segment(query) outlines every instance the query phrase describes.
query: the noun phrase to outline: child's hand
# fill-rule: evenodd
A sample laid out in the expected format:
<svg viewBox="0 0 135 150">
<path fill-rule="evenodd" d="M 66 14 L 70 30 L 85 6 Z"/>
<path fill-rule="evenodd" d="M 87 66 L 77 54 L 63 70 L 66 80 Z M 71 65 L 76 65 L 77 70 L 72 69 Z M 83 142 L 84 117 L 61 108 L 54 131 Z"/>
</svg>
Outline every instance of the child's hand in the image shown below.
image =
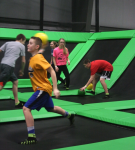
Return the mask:
<svg viewBox="0 0 135 150">
<path fill-rule="evenodd" d="M 80 87 L 80 91 L 84 91 L 86 87 L 85 86 L 81 88 Z"/>
<path fill-rule="evenodd" d="M 23 76 L 24 74 L 24 73 L 21 69 L 19 72 L 19 76 Z"/>
<path fill-rule="evenodd" d="M 58 98 L 60 95 L 60 91 L 57 89 L 56 88 L 53 92 L 56 98 Z"/>
<path fill-rule="evenodd" d="M 58 72 L 59 70 L 59 69 L 56 65 L 55 67 L 55 71 Z"/>
</svg>

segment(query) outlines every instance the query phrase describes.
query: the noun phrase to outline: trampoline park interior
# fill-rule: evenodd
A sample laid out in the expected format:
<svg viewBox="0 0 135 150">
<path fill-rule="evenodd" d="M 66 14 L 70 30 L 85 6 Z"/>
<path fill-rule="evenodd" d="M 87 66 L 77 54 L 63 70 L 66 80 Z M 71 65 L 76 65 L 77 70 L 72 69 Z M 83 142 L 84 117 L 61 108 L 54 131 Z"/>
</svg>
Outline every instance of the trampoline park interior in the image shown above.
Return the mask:
<svg viewBox="0 0 135 150">
<path fill-rule="evenodd" d="M 74 125 L 70 126 L 69 121 L 59 114 L 48 112 L 43 108 L 39 111 L 34 110 L 32 112 L 35 122 L 35 129 L 38 141 L 37 144 L 25 146 L 17 144 L 17 142 L 27 137 L 27 132 L 24 115 L 22 109 L 14 109 L 14 99 L 12 91 L 12 83 L 8 82 L 0 93 L 0 150 L 21 150 L 26 149 L 38 150 L 42 149 L 49 150 L 53 149 L 54 150 L 90 150 L 88 149 L 97 150 L 135 150 L 135 78 L 134 74 L 135 62 L 135 30 L 114 31 L 102 32 L 71 32 L 49 31 L 27 30 L 26 29 L 0 28 L 0 46 L 6 42 L 11 40 L 15 40 L 16 36 L 21 33 L 25 35 L 27 40 L 25 45 L 27 45 L 29 38 L 39 32 L 43 32 L 47 34 L 50 41 L 58 41 L 61 37 L 65 39 L 67 48 L 69 49 L 69 53 L 70 65 L 67 66 L 70 74 L 71 85 L 69 90 L 65 90 L 62 84 L 58 83 L 58 88 L 61 94 L 57 100 L 52 94 L 54 105 L 59 106 L 66 110 L 75 114 L 75 120 Z M 96 96 L 86 92 L 85 96 L 78 96 L 78 89 L 82 87 L 88 80 L 90 76 L 90 70 L 83 67 L 83 61 L 87 58 L 93 61 L 94 60 L 101 59 L 109 61 L 113 66 L 114 70 L 111 77 L 111 80 L 106 82 L 111 97 L 103 100 L 104 90 L 99 81 L 96 87 Z M 25 103 L 33 93 L 32 85 L 29 78 L 27 72 L 28 61 L 31 56 L 27 51 L 26 53 L 26 64 L 24 77 L 17 79 L 19 80 L 18 89 L 18 96 L 19 100 Z M 50 49 L 48 45 L 43 55 L 50 62 Z M 18 73 L 20 65 L 19 63 L 20 59 L 16 61 L 15 73 Z M 62 73 L 61 76 L 64 80 L 64 76 Z M 48 77 L 51 83 L 52 82 L 50 77 Z M 0 57 L 2 59 L 2 53 Z"/>
</svg>

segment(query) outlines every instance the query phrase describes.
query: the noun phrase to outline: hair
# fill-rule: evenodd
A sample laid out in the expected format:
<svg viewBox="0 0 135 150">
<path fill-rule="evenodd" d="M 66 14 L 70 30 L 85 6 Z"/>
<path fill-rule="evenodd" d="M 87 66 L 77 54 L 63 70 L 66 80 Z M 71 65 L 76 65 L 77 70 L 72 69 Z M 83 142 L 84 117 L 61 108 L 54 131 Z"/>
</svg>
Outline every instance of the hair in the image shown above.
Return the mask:
<svg viewBox="0 0 135 150">
<path fill-rule="evenodd" d="M 59 44 L 60 42 L 60 40 L 64 40 L 64 44 L 63 51 L 64 54 L 67 54 L 66 47 L 65 48 L 66 44 L 65 39 L 64 38 L 60 38 L 58 42 Z"/>
<path fill-rule="evenodd" d="M 50 41 L 52 42 L 53 42 L 53 43 L 55 47 L 55 49 L 58 45 L 59 44 L 55 41 Z"/>
<path fill-rule="evenodd" d="M 30 38 L 35 40 L 35 44 L 38 45 L 39 45 L 38 51 L 40 48 L 41 50 L 42 44 L 42 40 L 38 37 L 32 37 Z"/>
<path fill-rule="evenodd" d="M 22 41 L 26 40 L 26 37 L 22 34 L 18 34 L 16 38 L 16 40 L 21 40 L 22 38 Z"/>
<path fill-rule="evenodd" d="M 92 62 L 88 59 L 85 59 L 83 63 L 84 64 L 85 64 Z"/>
</svg>

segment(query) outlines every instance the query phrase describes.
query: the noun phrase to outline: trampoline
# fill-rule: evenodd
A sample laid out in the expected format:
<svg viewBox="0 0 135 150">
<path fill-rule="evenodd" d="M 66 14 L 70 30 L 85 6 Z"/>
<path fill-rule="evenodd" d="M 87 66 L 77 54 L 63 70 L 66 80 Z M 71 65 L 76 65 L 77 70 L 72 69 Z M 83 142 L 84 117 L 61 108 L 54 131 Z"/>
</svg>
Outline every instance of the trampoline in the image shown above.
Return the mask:
<svg viewBox="0 0 135 150">
<path fill-rule="evenodd" d="M 50 150 L 52 149 L 67 150 L 90 149 L 96 150 L 98 149 L 109 150 L 117 150 L 121 149 L 125 150 L 129 149 L 133 150 L 135 146 L 134 142 L 135 138 L 135 122 L 134 117 L 135 103 L 133 91 L 134 82 L 132 82 L 134 75 L 133 74 L 135 51 L 132 51 L 134 42 L 134 38 L 132 38 L 133 32 L 127 31 L 119 33 L 121 32 L 90 34 L 84 43 L 73 45 L 74 49 L 70 56 L 72 60 L 71 64 L 68 68 L 70 72 L 71 82 L 70 90 L 65 92 L 62 84 L 58 85 L 61 92 L 61 96 L 58 100 L 53 97 L 54 104 L 59 106 L 68 111 L 76 114 L 74 126 L 70 126 L 68 119 L 65 118 L 58 114 L 49 113 L 43 108 L 40 112 L 32 111 L 35 121 L 35 129 L 38 141 L 40 141 L 35 145 L 26 146 L 24 145 L 19 145 L 16 143 L 28 136 L 24 117 L 21 109 L 13 109 L 14 102 L 12 92 L 10 88 L 10 82 L 6 89 L 1 91 L 0 104 L 1 102 L 0 111 L 0 120 L 1 126 L 0 130 L 1 136 L 0 140 L 1 148 L 6 149 L 42 149 Z M 112 63 L 116 69 L 112 78 L 113 82 L 107 83 L 110 93 L 113 96 L 109 99 L 102 99 L 104 92 L 100 84 L 97 85 L 97 92 L 95 96 L 88 94 L 82 97 L 77 95 L 77 90 L 86 83 L 89 78 L 90 72 L 83 67 L 83 62 L 85 58 L 90 58 L 90 60 L 100 59 L 104 59 Z M 33 92 L 27 79 L 21 79 L 20 82 L 18 96 L 20 101 L 26 102 Z M 131 52 L 129 56 L 127 50 L 132 47 Z M 123 60 L 122 58 L 128 54 L 127 59 Z M 126 80 L 129 74 L 131 74 L 129 80 Z M 129 81 L 133 83 L 131 88 Z M 129 90 L 126 92 L 127 86 Z M 85 72 L 82 75 L 81 72 Z"/>
</svg>

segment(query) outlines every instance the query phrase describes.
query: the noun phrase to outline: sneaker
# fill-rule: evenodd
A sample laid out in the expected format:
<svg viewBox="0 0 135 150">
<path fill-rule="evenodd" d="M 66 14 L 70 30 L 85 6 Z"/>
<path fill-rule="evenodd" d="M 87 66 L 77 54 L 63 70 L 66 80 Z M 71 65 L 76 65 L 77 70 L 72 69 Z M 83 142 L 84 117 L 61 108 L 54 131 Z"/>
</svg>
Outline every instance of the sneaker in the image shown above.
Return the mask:
<svg viewBox="0 0 135 150">
<path fill-rule="evenodd" d="M 95 95 L 95 91 L 86 91 L 87 93 L 91 93 L 91 94 Z"/>
<path fill-rule="evenodd" d="M 103 98 L 103 99 L 110 98 L 110 95 L 105 95 Z"/>
<path fill-rule="evenodd" d="M 37 140 L 35 137 L 29 137 L 23 141 L 19 142 L 18 144 L 24 145 L 35 144 L 36 144 Z"/>
<path fill-rule="evenodd" d="M 74 120 L 75 114 L 71 114 L 69 118 L 68 118 L 70 122 L 70 125 L 73 125 L 75 118 Z"/>
<path fill-rule="evenodd" d="M 22 108 L 23 107 L 23 103 L 21 102 L 17 105 L 15 105 L 15 108 Z"/>
</svg>

